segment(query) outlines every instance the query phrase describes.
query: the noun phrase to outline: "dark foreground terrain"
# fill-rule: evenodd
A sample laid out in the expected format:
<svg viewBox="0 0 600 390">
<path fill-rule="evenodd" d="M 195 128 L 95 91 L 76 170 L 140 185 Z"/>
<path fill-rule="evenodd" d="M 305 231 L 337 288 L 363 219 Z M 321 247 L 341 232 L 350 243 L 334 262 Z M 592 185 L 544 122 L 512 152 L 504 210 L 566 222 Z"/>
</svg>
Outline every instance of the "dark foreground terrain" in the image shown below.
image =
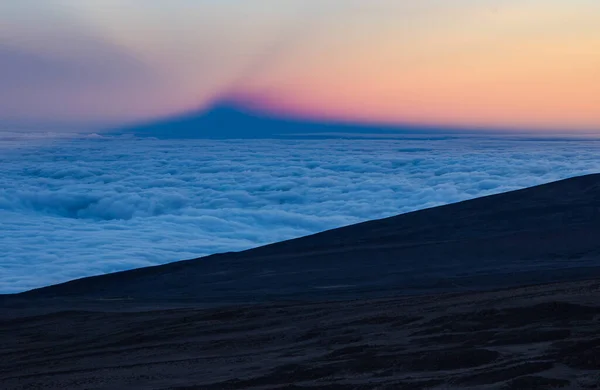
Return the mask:
<svg viewBox="0 0 600 390">
<path fill-rule="evenodd" d="M 6 312 L 0 324 L 0 388 L 5 389 L 404 389 L 445 389 L 462 388 L 485 389 L 597 389 L 600 382 L 600 284 L 599 280 L 511 289 L 491 292 L 321 303 L 287 304 L 266 304 L 205 309 L 184 308 L 176 309 L 159 308 L 137 311 L 134 302 L 118 301 L 96 305 L 95 311 L 73 310 L 9 318 Z"/>
<path fill-rule="evenodd" d="M 84 279 L 14 295 L 0 296 L 0 389 L 135 389 L 372 389 L 451 389 L 455 388 L 492 389 L 600 389 L 600 175 L 591 175 L 346 227 L 238 253 L 226 253 L 193 260 Z"/>
</svg>

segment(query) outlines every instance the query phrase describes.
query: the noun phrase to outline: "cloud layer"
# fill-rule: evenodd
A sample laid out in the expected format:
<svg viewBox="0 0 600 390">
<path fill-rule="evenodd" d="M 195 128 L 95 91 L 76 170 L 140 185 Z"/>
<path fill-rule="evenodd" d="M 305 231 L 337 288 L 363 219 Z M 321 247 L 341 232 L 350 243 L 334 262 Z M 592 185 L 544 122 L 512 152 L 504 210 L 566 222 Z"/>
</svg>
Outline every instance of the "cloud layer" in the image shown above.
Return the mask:
<svg viewBox="0 0 600 390">
<path fill-rule="evenodd" d="M 381 140 L 342 141 L 336 140 L 177 141 L 89 138 L 71 140 L 59 139 L 34 146 L 9 139 L 0 148 L 0 293 L 17 292 L 74 278 L 192 258 L 218 252 L 244 249 L 362 221 L 524 187 L 582 174 L 600 171 L 600 143 L 595 141 L 535 141 L 499 139 Z"/>
</svg>

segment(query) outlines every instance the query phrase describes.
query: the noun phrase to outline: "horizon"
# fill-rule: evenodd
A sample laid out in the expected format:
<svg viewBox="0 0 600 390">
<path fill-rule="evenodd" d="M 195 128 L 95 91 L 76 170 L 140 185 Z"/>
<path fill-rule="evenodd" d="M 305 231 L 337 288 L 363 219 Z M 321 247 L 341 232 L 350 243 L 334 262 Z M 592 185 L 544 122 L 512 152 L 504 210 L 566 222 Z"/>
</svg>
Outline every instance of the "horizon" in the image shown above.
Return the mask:
<svg viewBox="0 0 600 390">
<path fill-rule="evenodd" d="M 250 111 L 242 107 L 237 113 L 255 119 L 295 124 L 302 127 L 302 131 L 289 134 L 273 134 L 257 136 L 253 134 L 218 137 L 223 140 L 264 139 L 299 139 L 340 138 L 346 137 L 372 139 L 383 137 L 399 139 L 412 136 L 428 136 L 432 137 L 447 136 L 467 138 L 498 139 L 530 138 L 536 140 L 593 140 L 600 139 L 600 130 L 573 131 L 568 129 L 525 128 L 494 126 L 483 127 L 473 126 L 457 126 L 400 122 L 354 121 L 343 119 L 324 119 L 281 114 L 264 111 Z M 217 105 L 199 110 L 186 110 L 169 115 L 101 125 L 96 124 L 61 122 L 54 123 L 0 122 L 0 136 L 9 134 L 20 135 L 24 138 L 42 134 L 53 135 L 60 138 L 76 138 L 96 135 L 103 138 L 127 136 L 144 138 L 153 137 L 160 139 L 213 139 L 204 135 L 199 127 L 195 136 L 177 136 L 164 138 L 160 135 L 145 134 L 139 130 L 188 119 L 199 120 L 223 108 L 238 110 L 236 106 Z M 311 126 L 333 127 L 334 131 L 312 131 Z M 346 128 L 357 129 L 353 132 L 345 132 L 337 130 Z"/>
</svg>

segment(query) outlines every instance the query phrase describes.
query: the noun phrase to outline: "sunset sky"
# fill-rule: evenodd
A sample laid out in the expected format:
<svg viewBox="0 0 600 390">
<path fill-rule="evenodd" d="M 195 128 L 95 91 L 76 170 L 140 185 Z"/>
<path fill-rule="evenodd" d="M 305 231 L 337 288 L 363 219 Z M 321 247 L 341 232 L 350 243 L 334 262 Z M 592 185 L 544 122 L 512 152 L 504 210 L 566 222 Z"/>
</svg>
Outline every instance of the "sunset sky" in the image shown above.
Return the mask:
<svg viewBox="0 0 600 390">
<path fill-rule="evenodd" d="M 124 0 L 7 0 L 0 2 L 0 120 L 15 123 L 58 123 L 81 126 L 104 126 L 162 117 L 210 106 L 217 101 L 228 100 L 259 111 L 277 115 L 356 122 L 438 125 L 600 132 L 600 0 Z"/>
</svg>

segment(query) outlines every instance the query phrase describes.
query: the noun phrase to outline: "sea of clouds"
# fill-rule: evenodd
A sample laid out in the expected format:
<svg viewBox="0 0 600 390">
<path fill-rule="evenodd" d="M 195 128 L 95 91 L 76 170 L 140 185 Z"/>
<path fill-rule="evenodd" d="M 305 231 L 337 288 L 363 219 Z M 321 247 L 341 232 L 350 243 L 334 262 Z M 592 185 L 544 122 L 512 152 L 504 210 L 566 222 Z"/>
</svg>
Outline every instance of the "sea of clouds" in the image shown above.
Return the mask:
<svg viewBox="0 0 600 390">
<path fill-rule="evenodd" d="M 600 142 L 589 140 L 542 141 L 538 140 L 463 138 L 370 140 L 247 140 L 216 141 L 198 140 L 171 141 L 93 137 L 69 139 L 42 136 L 31 139 L 0 137 L 0 293 L 18 292 L 75 278 L 193 258 L 217 252 L 240 250 L 362 221 L 529 186 L 578 175 L 600 171 Z"/>
</svg>

